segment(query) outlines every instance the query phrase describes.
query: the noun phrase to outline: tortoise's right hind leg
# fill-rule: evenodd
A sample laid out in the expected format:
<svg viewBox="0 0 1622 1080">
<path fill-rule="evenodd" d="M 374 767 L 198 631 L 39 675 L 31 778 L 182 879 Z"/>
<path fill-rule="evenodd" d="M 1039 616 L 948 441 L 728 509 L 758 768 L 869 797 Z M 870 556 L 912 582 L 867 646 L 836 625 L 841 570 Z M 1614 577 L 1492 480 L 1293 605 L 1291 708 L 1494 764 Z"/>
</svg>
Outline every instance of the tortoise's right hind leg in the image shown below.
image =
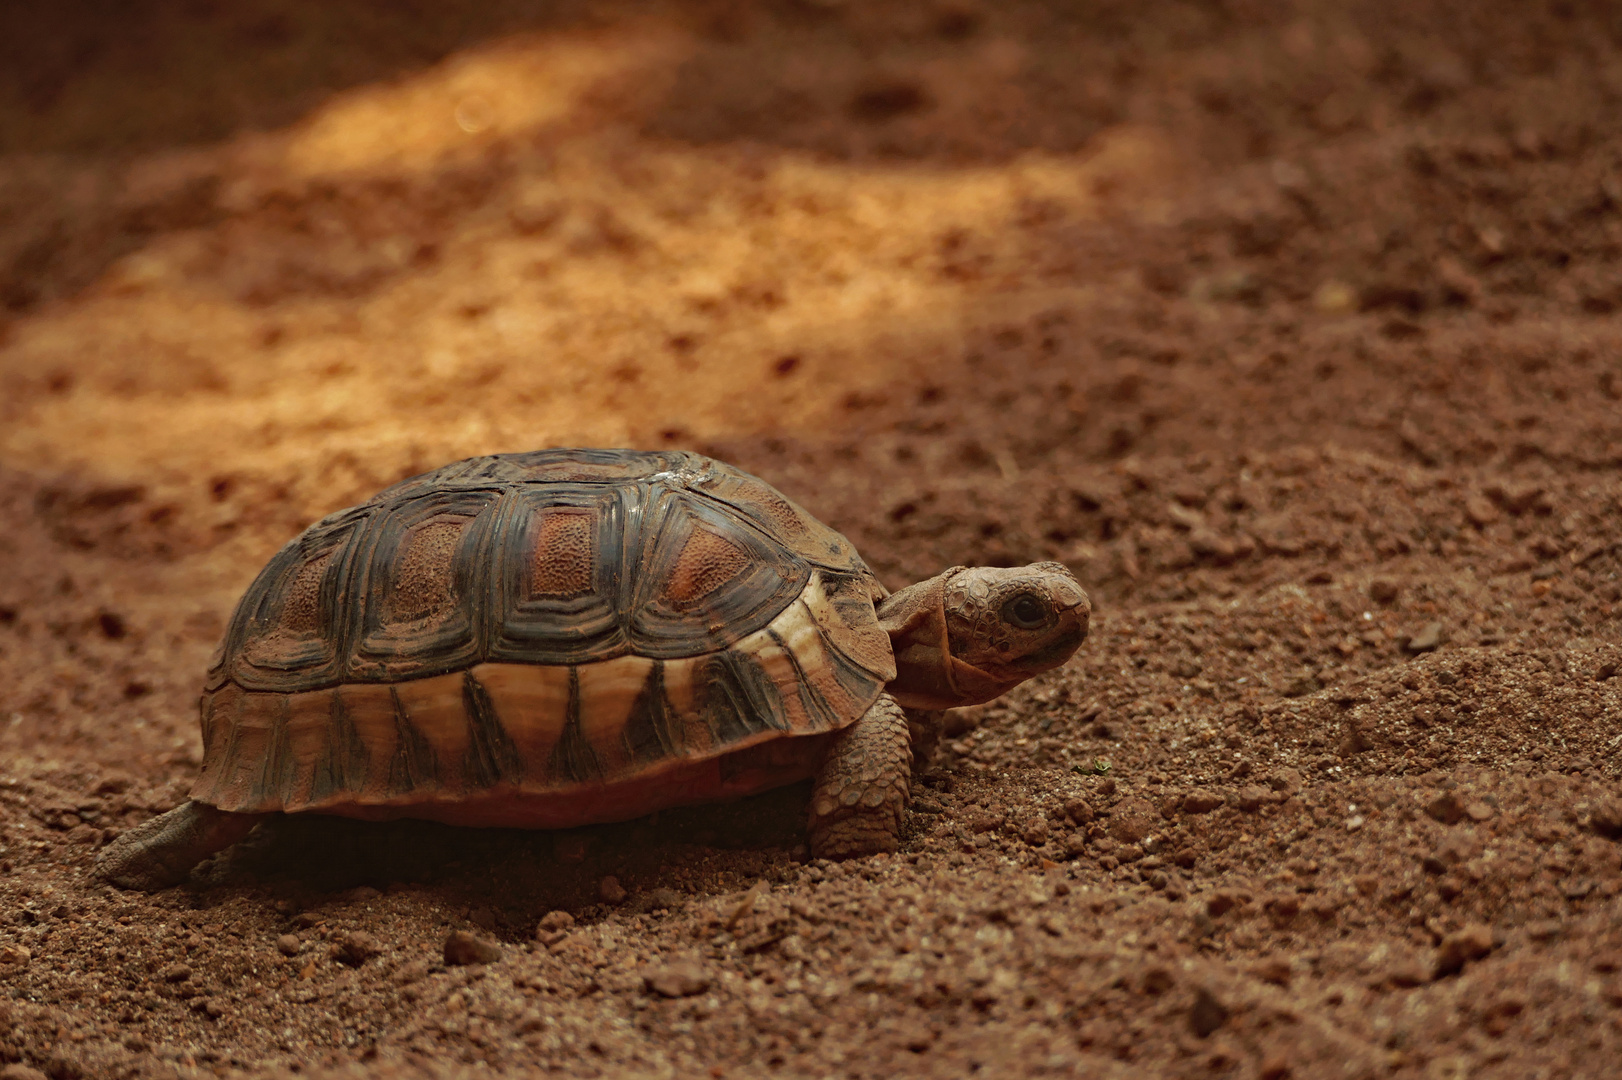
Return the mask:
<svg viewBox="0 0 1622 1080">
<path fill-rule="evenodd" d="M 97 856 L 96 873 L 117 886 L 151 892 L 184 882 L 193 867 L 204 858 L 243 839 L 267 814 L 231 813 L 193 800 L 151 819 L 120 835 Z"/>
</svg>

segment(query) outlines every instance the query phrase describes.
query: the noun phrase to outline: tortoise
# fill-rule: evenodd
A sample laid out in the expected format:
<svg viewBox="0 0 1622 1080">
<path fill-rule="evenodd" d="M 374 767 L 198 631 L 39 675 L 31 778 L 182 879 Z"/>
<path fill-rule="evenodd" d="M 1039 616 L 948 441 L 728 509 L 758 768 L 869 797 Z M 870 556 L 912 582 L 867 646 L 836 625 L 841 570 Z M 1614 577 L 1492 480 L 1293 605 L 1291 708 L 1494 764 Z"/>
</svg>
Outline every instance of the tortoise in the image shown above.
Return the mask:
<svg viewBox="0 0 1622 1080">
<path fill-rule="evenodd" d="M 809 836 L 813 856 L 840 859 L 897 849 L 915 762 L 933 750 L 942 710 L 986 701 L 1069 659 L 1087 636 L 1091 605 L 1066 567 L 1049 561 L 1018 568 L 953 568 L 890 595 L 847 540 L 755 476 L 692 452 L 566 449 L 474 457 L 398 483 L 363 504 L 325 517 L 280 550 L 241 597 L 210 667 L 199 707 L 205 757 L 187 802 L 122 834 L 102 852 L 97 869 L 116 885 L 149 890 L 180 883 L 200 860 L 240 840 L 267 815 L 311 812 L 375 820 L 410 817 L 468 826 L 562 828 L 636 818 L 667 807 L 731 799 L 812 777 Z"/>
</svg>

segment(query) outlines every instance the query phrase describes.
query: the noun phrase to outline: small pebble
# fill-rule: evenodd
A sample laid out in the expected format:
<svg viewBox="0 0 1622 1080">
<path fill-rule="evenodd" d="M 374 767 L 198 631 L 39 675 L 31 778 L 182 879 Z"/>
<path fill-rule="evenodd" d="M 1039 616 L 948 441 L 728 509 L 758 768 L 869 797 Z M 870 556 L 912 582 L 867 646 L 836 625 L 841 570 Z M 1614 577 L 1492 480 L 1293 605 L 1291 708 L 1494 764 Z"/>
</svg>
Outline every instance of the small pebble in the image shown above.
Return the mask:
<svg viewBox="0 0 1622 1080">
<path fill-rule="evenodd" d="M 1498 520 L 1500 513 L 1497 506 L 1483 494 L 1476 493 L 1466 497 L 1465 506 L 1466 516 L 1470 522 L 1478 527 L 1485 527 Z"/>
<path fill-rule="evenodd" d="M 539 922 L 539 930 L 547 932 L 555 932 L 571 930 L 576 925 L 576 921 L 571 913 L 561 910 L 553 910 L 546 913 Z"/>
<path fill-rule="evenodd" d="M 1221 795 L 1206 789 L 1196 789 L 1187 794 L 1182 801 L 1182 809 L 1186 812 L 1192 814 L 1205 814 L 1224 806 L 1225 800 Z"/>
<path fill-rule="evenodd" d="M 1288 796 L 1296 793 L 1302 788 L 1303 778 L 1299 770 L 1292 767 L 1286 767 L 1270 773 L 1264 778 L 1264 782 L 1273 790 Z"/>
<path fill-rule="evenodd" d="M 667 887 L 658 887 L 638 896 L 633 905 L 634 913 L 645 913 L 662 909 L 670 912 L 678 909 L 684 904 L 684 898 L 681 893 Z"/>
<path fill-rule="evenodd" d="M 1446 936 L 1438 948 L 1435 966 L 1435 978 L 1441 978 L 1458 973 L 1469 962 L 1483 958 L 1491 952 L 1494 944 L 1491 928 L 1481 924 L 1471 924 Z"/>
<path fill-rule="evenodd" d="M 1546 919 L 1544 920 L 1533 920 L 1526 925 L 1526 933 L 1531 940 L 1539 942 L 1549 942 L 1557 939 L 1563 934 L 1563 925 L 1558 919 Z"/>
<path fill-rule="evenodd" d="M 1380 604 L 1392 604 L 1401 592 L 1397 583 L 1387 578 L 1376 578 L 1370 582 L 1368 590 L 1370 598 Z"/>
<path fill-rule="evenodd" d="M 709 988 L 711 981 L 707 973 L 694 962 L 677 962 L 648 969 L 644 972 L 644 981 L 648 989 L 664 997 L 671 998 L 689 997 L 702 993 Z"/>
<path fill-rule="evenodd" d="M 1074 824 L 1083 825 L 1091 822 L 1095 816 L 1093 809 L 1087 801 L 1078 797 L 1073 797 L 1066 800 L 1063 805 L 1063 812 Z"/>
<path fill-rule="evenodd" d="M 279 952 L 288 957 L 296 956 L 301 951 L 301 942 L 294 934 L 283 934 L 276 939 L 276 946 Z"/>
<path fill-rule="evenodd" d="M 1165 967 L 1157 965 L 1150 968 L 1144 973 L 1141 984 L 1144 993 L 1154 996 L 1162 995 L 1174 987 L 1176 982 L 1174 973 Z"/>
<path fill-rule="evenodd" d="M 46 1074 L 35 1068 L 19 1063 L 13 1063 L 0 1068 L 0 1080 L 47 1080 Z"/>
<path fill-rule="evenodd" d="M 381 952 L 381 947 L 374 936 L 364 931 L 353 931 L 344 935 L 338 945 L 338 960 L 351 966 L 357 966 Z"/>
<path fill-rule="evenodd" d="M 1279 957 L 1273 957 L 1261 961 L 1251 967 L 1251 973 L 1263 981 L 1286 988 L 1290 983 L 1292 975 L 1292 968 L 1288 961 Z"/>
<path fill-rule="evenodd" d="M 1189 1023 L 1191 1028 L 1198 1037 L 1206 1038 L 1222 1027 L 1228 1019 L 1229 1011 L 1208 989 L 1201 987 L 1196 992 L 1194 1001 L 1189 1011 Z"/>
<path fill-rule="evenodd" d="M 598 890 L 599 896 L 605 903 L 616 905 L 623 903 L 628 894 L 615 875 L 608 875 L 601 879 Z"/>
<path fill-rule="evenodd" d="M 452 931 L 445 941 L 443 949 L 443 957 L 446 964 L 453 966 L 482 965 L 495 962 L 501 959 L 502 953 L 498 946 L 463 930 Z"/>
<path fill-rule="evenodd" d="M 1405 651 L 1415 654 L 1432 651 L 1438 648 L 1441 643 L 1444 628 L 1441 622 L 1432 622 L 1425 625 L 1418 631 L 1410 636 L 1404 647 Z"/>
<path fill-rule="evenodd" d="M 14 944 L 0 946 L 0 967 L 25 967 L 31 959 L 31 953 L 26 947 Z"/>
<path fill-rule="evenodd" d="M 165 968 L 162 973 L 162 977 L 165 981 L 177 983 L 191 979 L 192 971 L 188 965 L 181 963 L 175 963 Z"/>
<path fill-rule="evenodd" d="M 1123 844 L 1135 844 L 1154 832 L 1161 818 L 1159 811 L 1145 799 L 1135 797 L 1124 800 L 1116 806 L 1108 827 L 1109 834 Z"/>
<path fill-rule="evenodd" d="M 1335 279 L 1330 279 L 1319 286 L 1312 295 L 1312 304 L 1318 311 L 1332 315 L 1342 315 L 1356 310 L 1359 300 L 1357 290 L 1345 282 Z"/>
<path fill-rule="evenodd" d="M 1444 792 L 1428 802 L 1425 806 L 1425 812 L 1436 821 L 1449 825 L 1456 824 L 1465 817 L 1466 811 L 1463 805 L 1453 792 Z"/>
<path fill-rule="evenodd" d="M 1265 801 L 1268 793 L 1265 789 L 1257 785 L 1248 785 L 1239 791 L 1234 800 L 1234 805 L 1240 810 L 1246 813 L 1254 813 L 1258 811 Z"/>
<path fill-rule="evenodd" d="M 1590 817 L 1591 828 L 1601 836 L 1615 840 L 1622 840 L 1622 798 L 1611 798 L 1602 800 L 1592 811 Z"/>
<path fill-rule="evenodd" d="M 1006 819 L 1001 813 L 991 812 L 984 812 L 976 814 L 970 821 L 969 828 L 976 833 L 986 833 L 995 831 L 1003 825 Z"/>
<path fill-rule="evenodd" d="M 549 949 L 559 946 L 567 937 L 570 930 L 574 928 L 575 921 L 572 915 L 565 911 L 556 910 L 548 912 L 539 922 L 535 934 L 535 940 Z"/>
</svg>

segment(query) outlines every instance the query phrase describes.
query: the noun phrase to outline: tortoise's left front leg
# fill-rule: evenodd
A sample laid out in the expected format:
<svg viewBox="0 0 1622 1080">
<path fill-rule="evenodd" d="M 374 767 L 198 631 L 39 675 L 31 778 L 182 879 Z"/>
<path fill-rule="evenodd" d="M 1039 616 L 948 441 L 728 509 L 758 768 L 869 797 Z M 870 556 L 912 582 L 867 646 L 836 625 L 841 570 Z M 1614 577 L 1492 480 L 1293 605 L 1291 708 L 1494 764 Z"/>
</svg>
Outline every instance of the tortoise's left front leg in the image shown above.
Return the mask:
<svg viewBox="0 0 1622 1080">
<path fill-rule="evenodd" d="M 925 772 L 932 763 L 943 733 L 946 711 L 942 710 L 929 711 L 914 709 L 904 709 L 909 729 L 912 758 L 912 770 L 915 775 Z"/>
<path fill-rule="evenodd" d="M 908 720 L 902 709 L 885 693 L 856 722 L 836 734 L 817 773 L 811 802 L 810 845 L 813 857 L 839 859 L 896 851 L 910 793 L 912 757 Z"/>
</svg>

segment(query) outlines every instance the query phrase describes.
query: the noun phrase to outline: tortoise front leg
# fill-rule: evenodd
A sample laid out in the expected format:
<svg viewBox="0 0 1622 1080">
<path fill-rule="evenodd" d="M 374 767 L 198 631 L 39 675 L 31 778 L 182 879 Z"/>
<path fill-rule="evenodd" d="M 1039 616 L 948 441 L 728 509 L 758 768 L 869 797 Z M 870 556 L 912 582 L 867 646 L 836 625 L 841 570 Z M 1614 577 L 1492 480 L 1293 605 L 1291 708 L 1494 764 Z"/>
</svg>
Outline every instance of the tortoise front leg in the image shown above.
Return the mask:
<svg viewBox="0 0 1622 1080">
<path fill-rule="evenodd" d="M 908 720 L 900 706 L 885 693 L 856 722 L 836 734 L 817 773 L 811 801 L 810 846 L 814 858 L 842 859 L 898 850 L 905 811 L 909 800 L 912 759 Z"/>
<path fill-rule="evenodd" d="M 943 733 L 946 710 L 921 710 L 908 708 L 904 710 L 907 718 L 910 736 L 913 774 L 924 773 L 932 763 Z"/>
<path fill-rule="evenodd" d="M 176 808 L 144 822 L 118 837 L 97 856 L 96 873 L 117 886 L 151 892 L 184 882 L 193 867 L 204 858 L 243 839 L 266 815 L 223 811 L 203 803 L 189 801 Z"/>
</svg>

